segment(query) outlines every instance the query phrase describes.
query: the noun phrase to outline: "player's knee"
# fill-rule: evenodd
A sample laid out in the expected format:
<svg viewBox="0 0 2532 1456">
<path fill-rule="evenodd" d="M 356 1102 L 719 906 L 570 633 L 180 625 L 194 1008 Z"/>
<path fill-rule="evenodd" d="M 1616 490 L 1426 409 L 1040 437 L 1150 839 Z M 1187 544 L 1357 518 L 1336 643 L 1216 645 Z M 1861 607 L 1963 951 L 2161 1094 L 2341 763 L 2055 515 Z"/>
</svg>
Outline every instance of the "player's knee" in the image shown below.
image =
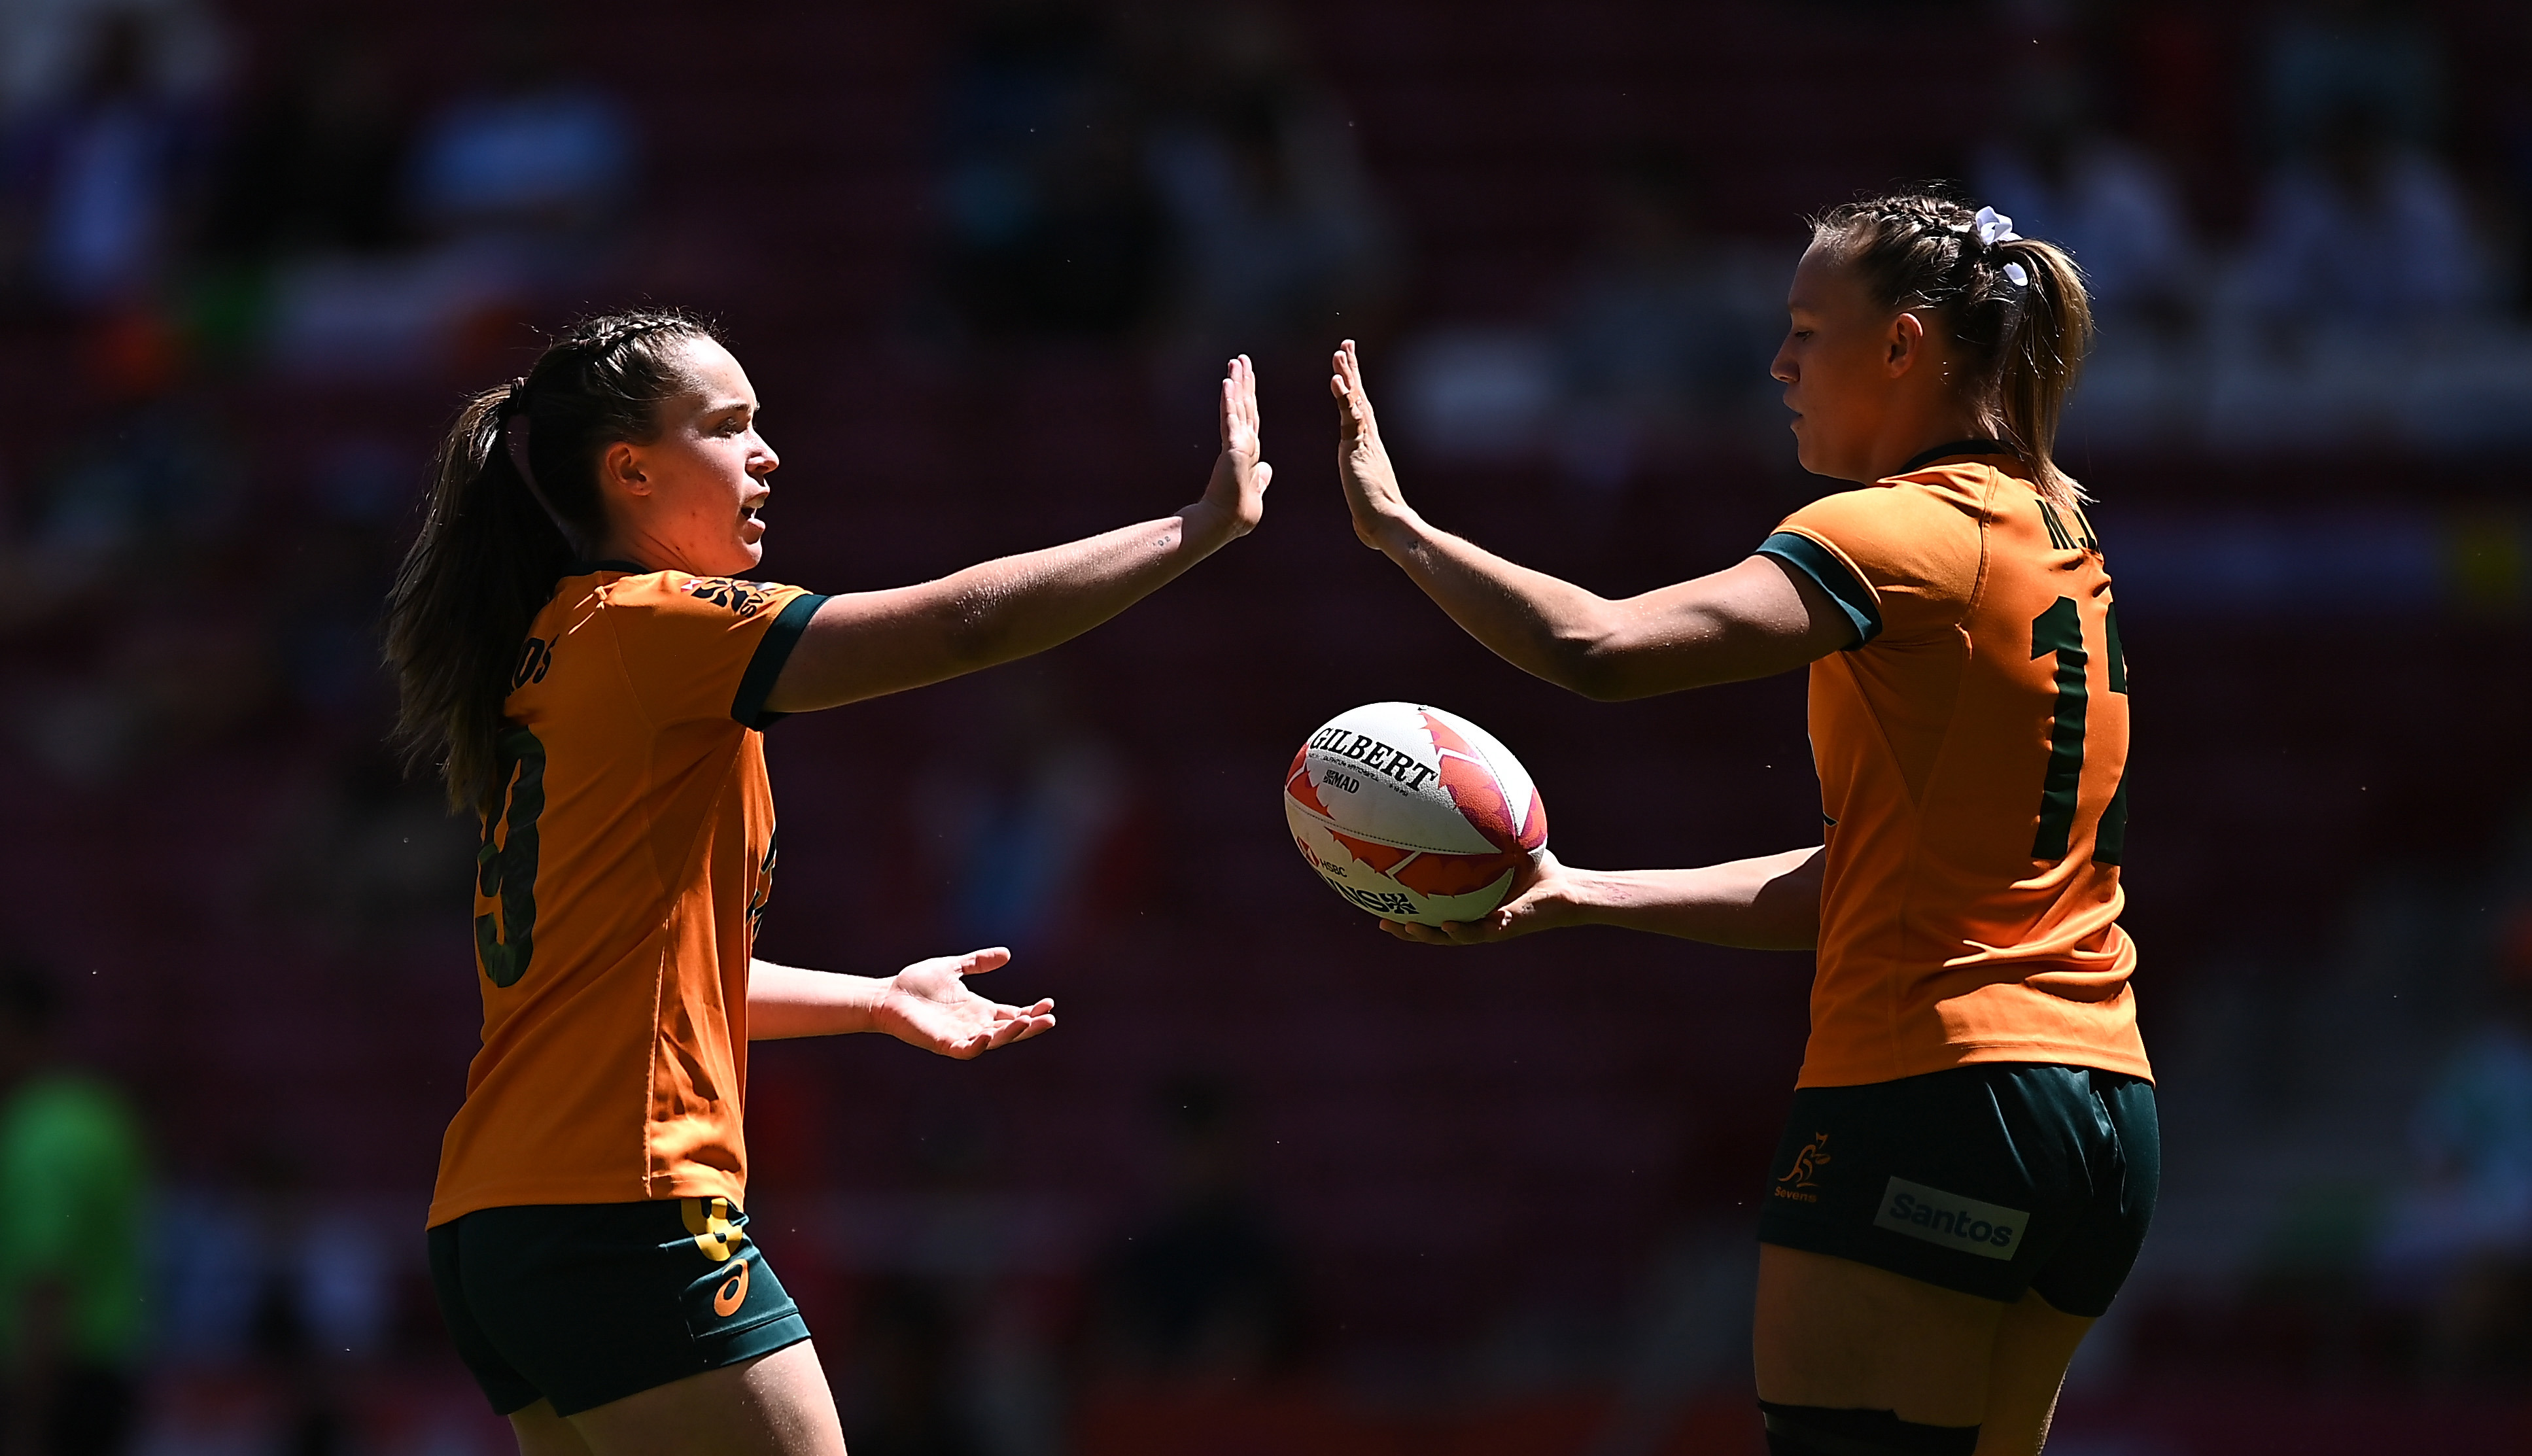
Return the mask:
<svg viewBox="0 0 2532 1456">
<path fill-rule="evenodd" d="M 1935 1426 L 1900 1420 L 1892 1410 L 1867 1410 L 1786 1405 L 1760 1401 L 1770 1456 L 1973 1456 L 1982 1428 L 1976 1425 L 1961 1427 Z"/>
</svg>

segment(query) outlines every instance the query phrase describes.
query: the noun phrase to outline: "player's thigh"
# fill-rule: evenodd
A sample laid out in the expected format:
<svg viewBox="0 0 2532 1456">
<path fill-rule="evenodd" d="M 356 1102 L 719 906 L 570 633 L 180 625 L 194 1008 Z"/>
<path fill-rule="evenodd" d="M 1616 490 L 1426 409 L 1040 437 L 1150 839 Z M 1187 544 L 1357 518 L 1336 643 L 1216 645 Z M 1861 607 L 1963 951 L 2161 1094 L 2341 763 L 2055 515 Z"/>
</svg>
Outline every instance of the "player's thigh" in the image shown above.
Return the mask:
<svg viewBox="0 0 2532 1456">
<path fill-rule="evenodd" d="M 531 1406 L 508 1416 L 518 1444 L 520 1456 L 591 1456 L 590 1448 L 571 1425 L 553 1411 L 550 1401 L 541 1399 Z"/>
<path fill-rule="evenodd" d="M 746 1362 L 708 1370 L 578 1413 L 567 1419 L 594 1456 L 844 1456 L 845 1446 L 833 1398 L 811 1342 L 803 1341 Z"/>
<path fill-rule="evenodd" d="M 2095 1319 L 2058 1311 L 2035 1290 L 2004 1310 L 1996 1330 L 1988 1380 L 1988 1399 L 1976 1456 L 2037 1456 L 2043 1444 L 2068 1366 Z"/>
<path fill-rule="evenodd" d="M 1902 1421 L 1963 1427 L 1984 1422 L 1989 1407 L 1991 1358 L 2007 1306 L 1844 1258 L 1761 1243 L 1754 1345 L 1757 1393 L 1761 1400 L 1784 1405 L 1893 1411 Z"/>
</svg>

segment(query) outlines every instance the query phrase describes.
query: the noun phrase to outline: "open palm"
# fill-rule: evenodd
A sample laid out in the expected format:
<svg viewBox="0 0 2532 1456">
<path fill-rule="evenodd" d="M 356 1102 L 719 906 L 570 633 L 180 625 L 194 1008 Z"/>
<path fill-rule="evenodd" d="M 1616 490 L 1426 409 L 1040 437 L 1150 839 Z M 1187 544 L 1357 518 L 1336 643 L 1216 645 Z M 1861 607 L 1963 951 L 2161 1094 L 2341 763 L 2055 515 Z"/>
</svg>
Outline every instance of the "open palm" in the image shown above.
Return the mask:
<svg viewBox="0 0 2532 1456">
<path fill-rule="evenodd" d="M 1382 518 L 1402 513 L 1407 509 L 1365 387 L 1356 343 L 1346 339 L 1332 359 L 1331 392 L 1337 400 L 1340 429 L 1339 472 L 1355 535 L 1365 546 L 1379 550 L 1378 529 Z"/>
<path fill-rule="evenodd" d="M 1206 491 L 1206 500 L 1235 524 L 1235 534 L 1244 534 L 1262 519 L 1264 495 L 1272 479 L 1273 467 L 1262 459 L 1261 420 L 1257 399 L 1255 370 L 1246 355 L 1230 360 L 1221 387 L 1220 410 L 1221 450 Z"/>
<path fill-rule="evenodd" d="M 1001 1004 L 979 996 L 965 984 L 965 976 L 985 973 L 1009 962 L 1010 951 L 998 947 L 914 962 L 893 976 L 876 1014 L 877 1027 L 906 1043 L 960 1060 L 1038 1034 L 1056 1025 L 1051 998 L 1024 1008 Z"/>
</svg>

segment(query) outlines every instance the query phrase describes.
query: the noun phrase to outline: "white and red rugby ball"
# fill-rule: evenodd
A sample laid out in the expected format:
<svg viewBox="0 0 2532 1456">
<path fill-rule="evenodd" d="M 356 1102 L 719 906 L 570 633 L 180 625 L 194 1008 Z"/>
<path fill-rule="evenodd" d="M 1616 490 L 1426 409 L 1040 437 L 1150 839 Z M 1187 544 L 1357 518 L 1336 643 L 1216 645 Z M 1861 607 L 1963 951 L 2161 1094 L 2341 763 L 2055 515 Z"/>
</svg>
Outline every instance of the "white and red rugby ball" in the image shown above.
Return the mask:
<svg viewBox="0 0 2532 1456">
<path fill-rule="evenodd" d="M 1310 735 L 1289 770 L 1283 798 L 1289 826 L 1302 855 L 1337 894 L 1380 918 L 1428 924 L 1477 919 L 1501 904 L 1522 866 L 1535 861 L 1547 843 L 1544 807 L 1527 772 L 1502 743 L 1467 720 L 1436 708 L 1401 701 L 1360 706 L 1331 720 Z"/>
</svg>

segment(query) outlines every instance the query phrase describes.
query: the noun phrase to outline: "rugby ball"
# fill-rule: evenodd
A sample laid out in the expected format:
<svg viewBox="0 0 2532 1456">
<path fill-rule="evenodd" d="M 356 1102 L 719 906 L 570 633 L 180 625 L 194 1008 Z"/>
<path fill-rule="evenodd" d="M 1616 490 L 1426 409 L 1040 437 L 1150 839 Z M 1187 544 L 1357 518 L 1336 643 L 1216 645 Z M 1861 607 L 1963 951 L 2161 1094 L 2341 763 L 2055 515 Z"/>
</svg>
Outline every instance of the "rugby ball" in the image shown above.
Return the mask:
<svg viewBox="0 0 2532 1456">
<path fill-rule="evenodd" d="M 1283 802 L 1294 841 L 1308 863 L 1339 896 L 1383 919 L 1429 924 L 1477 919 L 1501 904 L 1521 868 L 1542 853 L 1548 833 L 1543 805 L 1527 772 L 1502 743 L 1465 718 L 1425 705 L 1388 701 L 1359 707 L 1334 718 L 1310 735 L 1289 769 Z"/>
</svg>

